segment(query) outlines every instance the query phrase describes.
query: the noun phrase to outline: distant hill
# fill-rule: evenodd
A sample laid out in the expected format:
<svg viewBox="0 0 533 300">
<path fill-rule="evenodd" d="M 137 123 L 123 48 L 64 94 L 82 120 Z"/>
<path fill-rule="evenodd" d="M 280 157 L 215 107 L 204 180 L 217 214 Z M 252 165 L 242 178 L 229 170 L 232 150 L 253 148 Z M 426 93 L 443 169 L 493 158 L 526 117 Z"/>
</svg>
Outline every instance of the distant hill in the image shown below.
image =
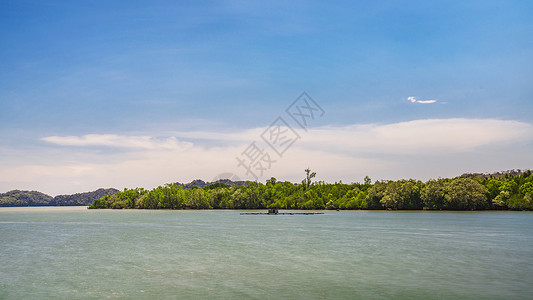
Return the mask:
<svg viewBox="0 0 533 300">
<path fill-rule="evenodd" d="M 491 173 L 465 173 L 460 176 L 460 177 L 467 178 L 500 178 L 512 176 L 517 176 L 522 175 L 525 173 L 529 174 L 533 171 L 529 170 L 522 170 L 518 169 L 516 170 L 511 170 L 503 171 Z"/>
<path fill-rule="evenodd" d="M 48 206 L 54 204 L 50 204 L 54 198 L 46 194 L 36 191 L 29 191 L 13 190 L 6 193 L 0 194 L 0 206 Z"/>
<path fill-rule="evenodd" d="M 223 184 L 231 186 L 242 186 L 247 184 L 246 181 L 233 181 L 229 179 L 220 179 L 216 181 L 212 182 L 204 182 L 203 180 L 197 179 L 198 180 L 193 180 L 192 182 L 184 184 L 179 182 L 175 183 L 176 185 L 181 186 L 185 189 L 189 189 L 194 187 L 198 187 L 202 188 L 209 185 L 218 184 Z"/>
<path fill-rule="evenodd" d="M 77 206 L 90 205 L 96 199 L 109 195 L 115 194 L 118 190 L 113 188 L 105 189 L 101 188 L 91 192 L 78 193 L 71 195 L 61 195 L 54 197 L 48 195 L 37 191 L 29 191 L 13 190 L 6 193 L 0 193 L 0 207 L 32 206 Z"/>
<path fill-rule="evenodd" d="M 36 191 L 28 191 L 14 190 L 4 193 L 0 193 L 0 207 L 36 206 L 78 206 L 91 205 L 95 199 L 98 199 L 108 195 L 112 195 L 118 192 L 119 190 L 112 188 L 105 189 L 101 188 L 91 192 L 78 193 L 70 195 L 59 195 L 55 197 Z M 222 179 L 212 182 L 205 182 L 199 179 L 188 183 L 175 183 L 185 189 L 189 189 L 194 187 L 198 187 L 202 188 L 213 184 L 220 185 L 239 186 L 246 185 L 246 181 L 234 181 L 227 179 Z"/>
<path fill-rule="evenodd" d="M 92 204 L 95 199 L 98 199 L 108 195 L 112 195 L 118 192 L 119 190 L 112 188 L 105 189 L 101 188 L 97 190 L 92 192 L 77 193 L 72 195 L 59 195 L 54 197 L 53 201 L 56 202 L 52 205 L 63 206 L 73 206 L 88 205 Z"/>
</svg>

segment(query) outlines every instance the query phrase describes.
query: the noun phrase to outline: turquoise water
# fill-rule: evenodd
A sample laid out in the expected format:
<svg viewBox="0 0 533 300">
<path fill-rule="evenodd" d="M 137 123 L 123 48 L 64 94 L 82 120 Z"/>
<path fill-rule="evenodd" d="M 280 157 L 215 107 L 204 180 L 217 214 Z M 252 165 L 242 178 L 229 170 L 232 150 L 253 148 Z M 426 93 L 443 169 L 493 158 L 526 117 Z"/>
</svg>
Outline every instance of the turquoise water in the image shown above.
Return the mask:
<svg viewBox="0 0 533 300">
<path fill-rule="evenodd" d="M 106 298 L 151 299 L 402 299 L 531 299 L 533 292 L 533 213 L 515 212 L 442 212 L 326 211 L 324 215 L 296 216 L 239 215 L 240 211 L 179 211 L 101 210 L 62 207 L 58 208 L 0 208 L 0 299 L 99 299 Z"/>
</svg>

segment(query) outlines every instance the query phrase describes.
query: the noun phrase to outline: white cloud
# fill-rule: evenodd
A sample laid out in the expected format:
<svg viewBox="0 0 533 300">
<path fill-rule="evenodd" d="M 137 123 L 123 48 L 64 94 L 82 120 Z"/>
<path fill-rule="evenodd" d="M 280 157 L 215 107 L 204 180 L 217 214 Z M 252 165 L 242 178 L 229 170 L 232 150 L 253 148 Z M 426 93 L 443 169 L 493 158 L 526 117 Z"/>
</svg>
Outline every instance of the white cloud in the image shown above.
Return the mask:
<svg viewBox="0 0 533 300">
<path fill-rule="evenodd" d="M 413 103 L 430 104 L 435 103 L 438 101 L 433 99 L 431 100 L 418 100 L 417 97 L 408 97 L 407 99 L 412 103 Z"/>
<path fill-rule="evenodd" d="M 41 140 L 54 144 L 62 146 L 77 146 L 81 147 L 86 146 L 100 146 L 126 148 L 143 149 L 150 149 L 154 150 L 161 149 L 167 149 L 182 150 L 192 147 L 192 143 L 179 141 L 174 137 L 169 137 L 165 139 L 160 139 L 149 136 L 124 136 L 112 134 L 89 134 L 82 136 L 51 136 L 42 138 Z"/>
<path fill-rule="evenodd" d="M 533 124 L 509 120 L 451 118 L 449 119 L 435 119 L 417 120 L 387 124 L 356 124 L 345 126 L 330 126 L 314 128 L 310 128 L 307 133 L 300 132 L 302 138 L 295 143 L 308 149 L 319 149 L 337 152 L 362 152 L 400 154 L 421 154 L 429 152 L 440 153 L 471 151 L 483 146 L 514 142 L 521 140 L 533 138 Z M 260 135 L 266 128 L 256 128 L 230 133 L 204 132 L 180 132 L 175 134 L 180 138 L 191 138 L 238 143 L 250 142 L 254 140 L 260 140 Z"/>
<path fill-rule="evenodd" d="M 489 119 L 456 119 L 418 120 L 388 124 L 359 124 L 310 128 L 308 132 L 298 131 L 302 137 L 281 157 L 277 156 L 260 137 L 265 128 L 256 128 L 224 133 L 212 132 L 181 132 L 169 137 L 125 136 L 110 134 L 96 134 L 80 136 L 57 136 L 42 138 L 53 145 L 77 147 L 57 147 L 61 155 L 49 156 L 47 151 L 40 151 L 32 156 L 40 158 L 29 163 L 23 156 L 16 163 L 8 155 L 0 158 L 0 192 L 16 188 L 38 190 L 52 194 L 61 194 L 92 190 L 101 187 L 141 187 L 150 188 L 168 182 L 187 182 L 194 179 L 210 180 L 220 173 L 231 172 L 244 179 L 252 179 L 242 167 L 238 167 L 236 159 L 254 140 L 276 160 L 259 180 L 263 181 L 272 176 L 280 180 L 300 181 L 305 168 L 309 167 L 318 172 L 318 179 L 330 182 L 341 180 L 346 182 L 361 181 L 366 174 L 375 179 L 388 179 L 412 177 L 424 179 L 459 175 L 469 171 L 493 171 L 516 168 L 533 168 L 532 146 L 533 136 L 533 124 L 523 122 Z M 85 151 L 93 147 L 127 147 L 127 152 L 106 151 L 102 152 Z M 185 141 L 189 138 L 195 138 L 195 144 Z"/>
<path fill-rule="evenodd" d="M 484 146 L 511 143 L 522 140 L 531 140 L 533 136 L 533 125 L 528 123 L 493 119 L 470 119 L 455 118 L 451 119 L 438 119 L 418 120 L 388 124 L 374 124 L 354 125 L 342 127 L 329 127 L 312 129 L 302 142 L 311 144 L 315 147 L 320 147 L 352 151 L 376 153 L 405 154 L 415 155 L 428 153 L 430 151 L 434 153 L 443 153 L 467 151 L 472 151 Z"/>
</svg>

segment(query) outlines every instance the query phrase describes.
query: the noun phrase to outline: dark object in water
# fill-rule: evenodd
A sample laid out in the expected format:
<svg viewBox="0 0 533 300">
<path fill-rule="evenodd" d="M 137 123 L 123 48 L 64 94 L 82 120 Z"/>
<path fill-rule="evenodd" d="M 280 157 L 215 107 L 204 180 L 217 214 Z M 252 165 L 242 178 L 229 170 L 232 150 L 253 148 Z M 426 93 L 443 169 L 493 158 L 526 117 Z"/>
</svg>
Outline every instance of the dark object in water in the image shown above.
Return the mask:
<svg viewBox="0 0 533 300">
<path fill-rule="evenodd" d="M 308 215 L 323 214 L 325 213 L 319 212 L 294 212 L 280 213 L 278 209 L 274 208 L 270 208 L 269 210 L 268 208 L 268 212 L 257 212 L 239 213 L 242 215 Z"/>
</svg>

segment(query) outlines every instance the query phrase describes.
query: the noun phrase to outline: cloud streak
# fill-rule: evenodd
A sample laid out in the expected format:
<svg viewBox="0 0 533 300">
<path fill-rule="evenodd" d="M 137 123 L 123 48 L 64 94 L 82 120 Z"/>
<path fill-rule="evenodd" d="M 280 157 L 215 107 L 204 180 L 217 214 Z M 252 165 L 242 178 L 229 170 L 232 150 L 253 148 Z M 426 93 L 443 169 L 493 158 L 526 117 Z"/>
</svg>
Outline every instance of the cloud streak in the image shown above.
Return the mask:
<svg viewBox="0 0 533 300">
<path fill-rule="evenodd" d="M 417 120 L 387 124 L 356 124 L 345 126 L 330 126 L 310 128 L 293 146 L 312 151 L 323 151 L 339 153 L 358 153 L 415 155 L 424 154 L 430 152 L 435 154 L 470 151 L 493 145 L 511 144 L 521 141 L 533 140 L 533 124 L 509 120 L 452 118 L 450 119 L 437 119 Z M 243 145 L 256 141 L 268 150 L 268 144 L 259 137 L 265 128 L 261 127 L 231 132 L 222 133 L 212 131 L 178 132 L 173 136 L 161 138 L 149 136 L 126 136 L 111 134 L 92 134 L 80 136 L 51 136 L 42 138 L 42 140 L 55 145 L 91 148 L 92 147 L 106 147 L 131 149 L 140 153 L 154 151 L 194 152 L 200 149 L 226 149 Z M 198 141 L 194 144 L 186 139 L 194 139 Z M 239 154 L 237 150 L 235 155 Z"/>
<path fill-rule="evenodd" d="M 408 97 L 407 99 L 412 103 L 429 104 L 435 103 L 438 101 L 433 99 L 431 100 L 418 100 L 417 97 Z"/>
<path fill-rule="evenodd" d="M 328 147 L 341 150 L 374 153 L 403 154 L 417 155 L 429 152 L 435 153 L 444 153 L 468 151 L 472 151 L 482 147 L 533 139 L 533 125 L 528 123 L 493 119 L 472 119 L 455 118 L 451 119 L 438 119 L 418 120 L 388 124 L 372 124 L 354 125 L 342 127 L 332 127 L 318 128 L 311 131 L 308 137 L 301 142 L 311 144 L 315 147 Z"/>
<path fill-rule="evenodd" d="M 159 139 L 155 137 L 147 136 L 124 136 L 112 134 L 87 134 L 89 135 L 77 136 L 49 136 L 40 139 L 46 142 L 57 145 L 62 146 L 91 147 L 96 147 L 100 146 L 107 147 L 128 148 L 137 149 L 160 150 L 184 150 L 192 147 L 193 143 L 180 141 L 174 137 L 170 137 L 163 139 Z"/>
<path fill-rule="evenodd" d="M 341 152 L 360 152 L 402 154 L 410 154 L 414 155 L 427 152 L 440 153 L 471 151 L 484 146 L 506 143 L 511 143 L 521 140 L 533 139 L 533 124 L 511 120 L 483 119 L 449 118 L 450 119 L 433 119 L 417 120 L 387 124 L 356 124 L 344 126 L 329 126 L 310 128 L 295 145 L 309 149 L 318 149 Z M 181 139 L 194 138 L 229 143 L 244 143 L 259 139 L 260 134 L 266 129 L 262 127 L 227 133 L 221 133 L 205 131 L 187 132 L 180 132 L 175 134 Z"/>
</svg>

